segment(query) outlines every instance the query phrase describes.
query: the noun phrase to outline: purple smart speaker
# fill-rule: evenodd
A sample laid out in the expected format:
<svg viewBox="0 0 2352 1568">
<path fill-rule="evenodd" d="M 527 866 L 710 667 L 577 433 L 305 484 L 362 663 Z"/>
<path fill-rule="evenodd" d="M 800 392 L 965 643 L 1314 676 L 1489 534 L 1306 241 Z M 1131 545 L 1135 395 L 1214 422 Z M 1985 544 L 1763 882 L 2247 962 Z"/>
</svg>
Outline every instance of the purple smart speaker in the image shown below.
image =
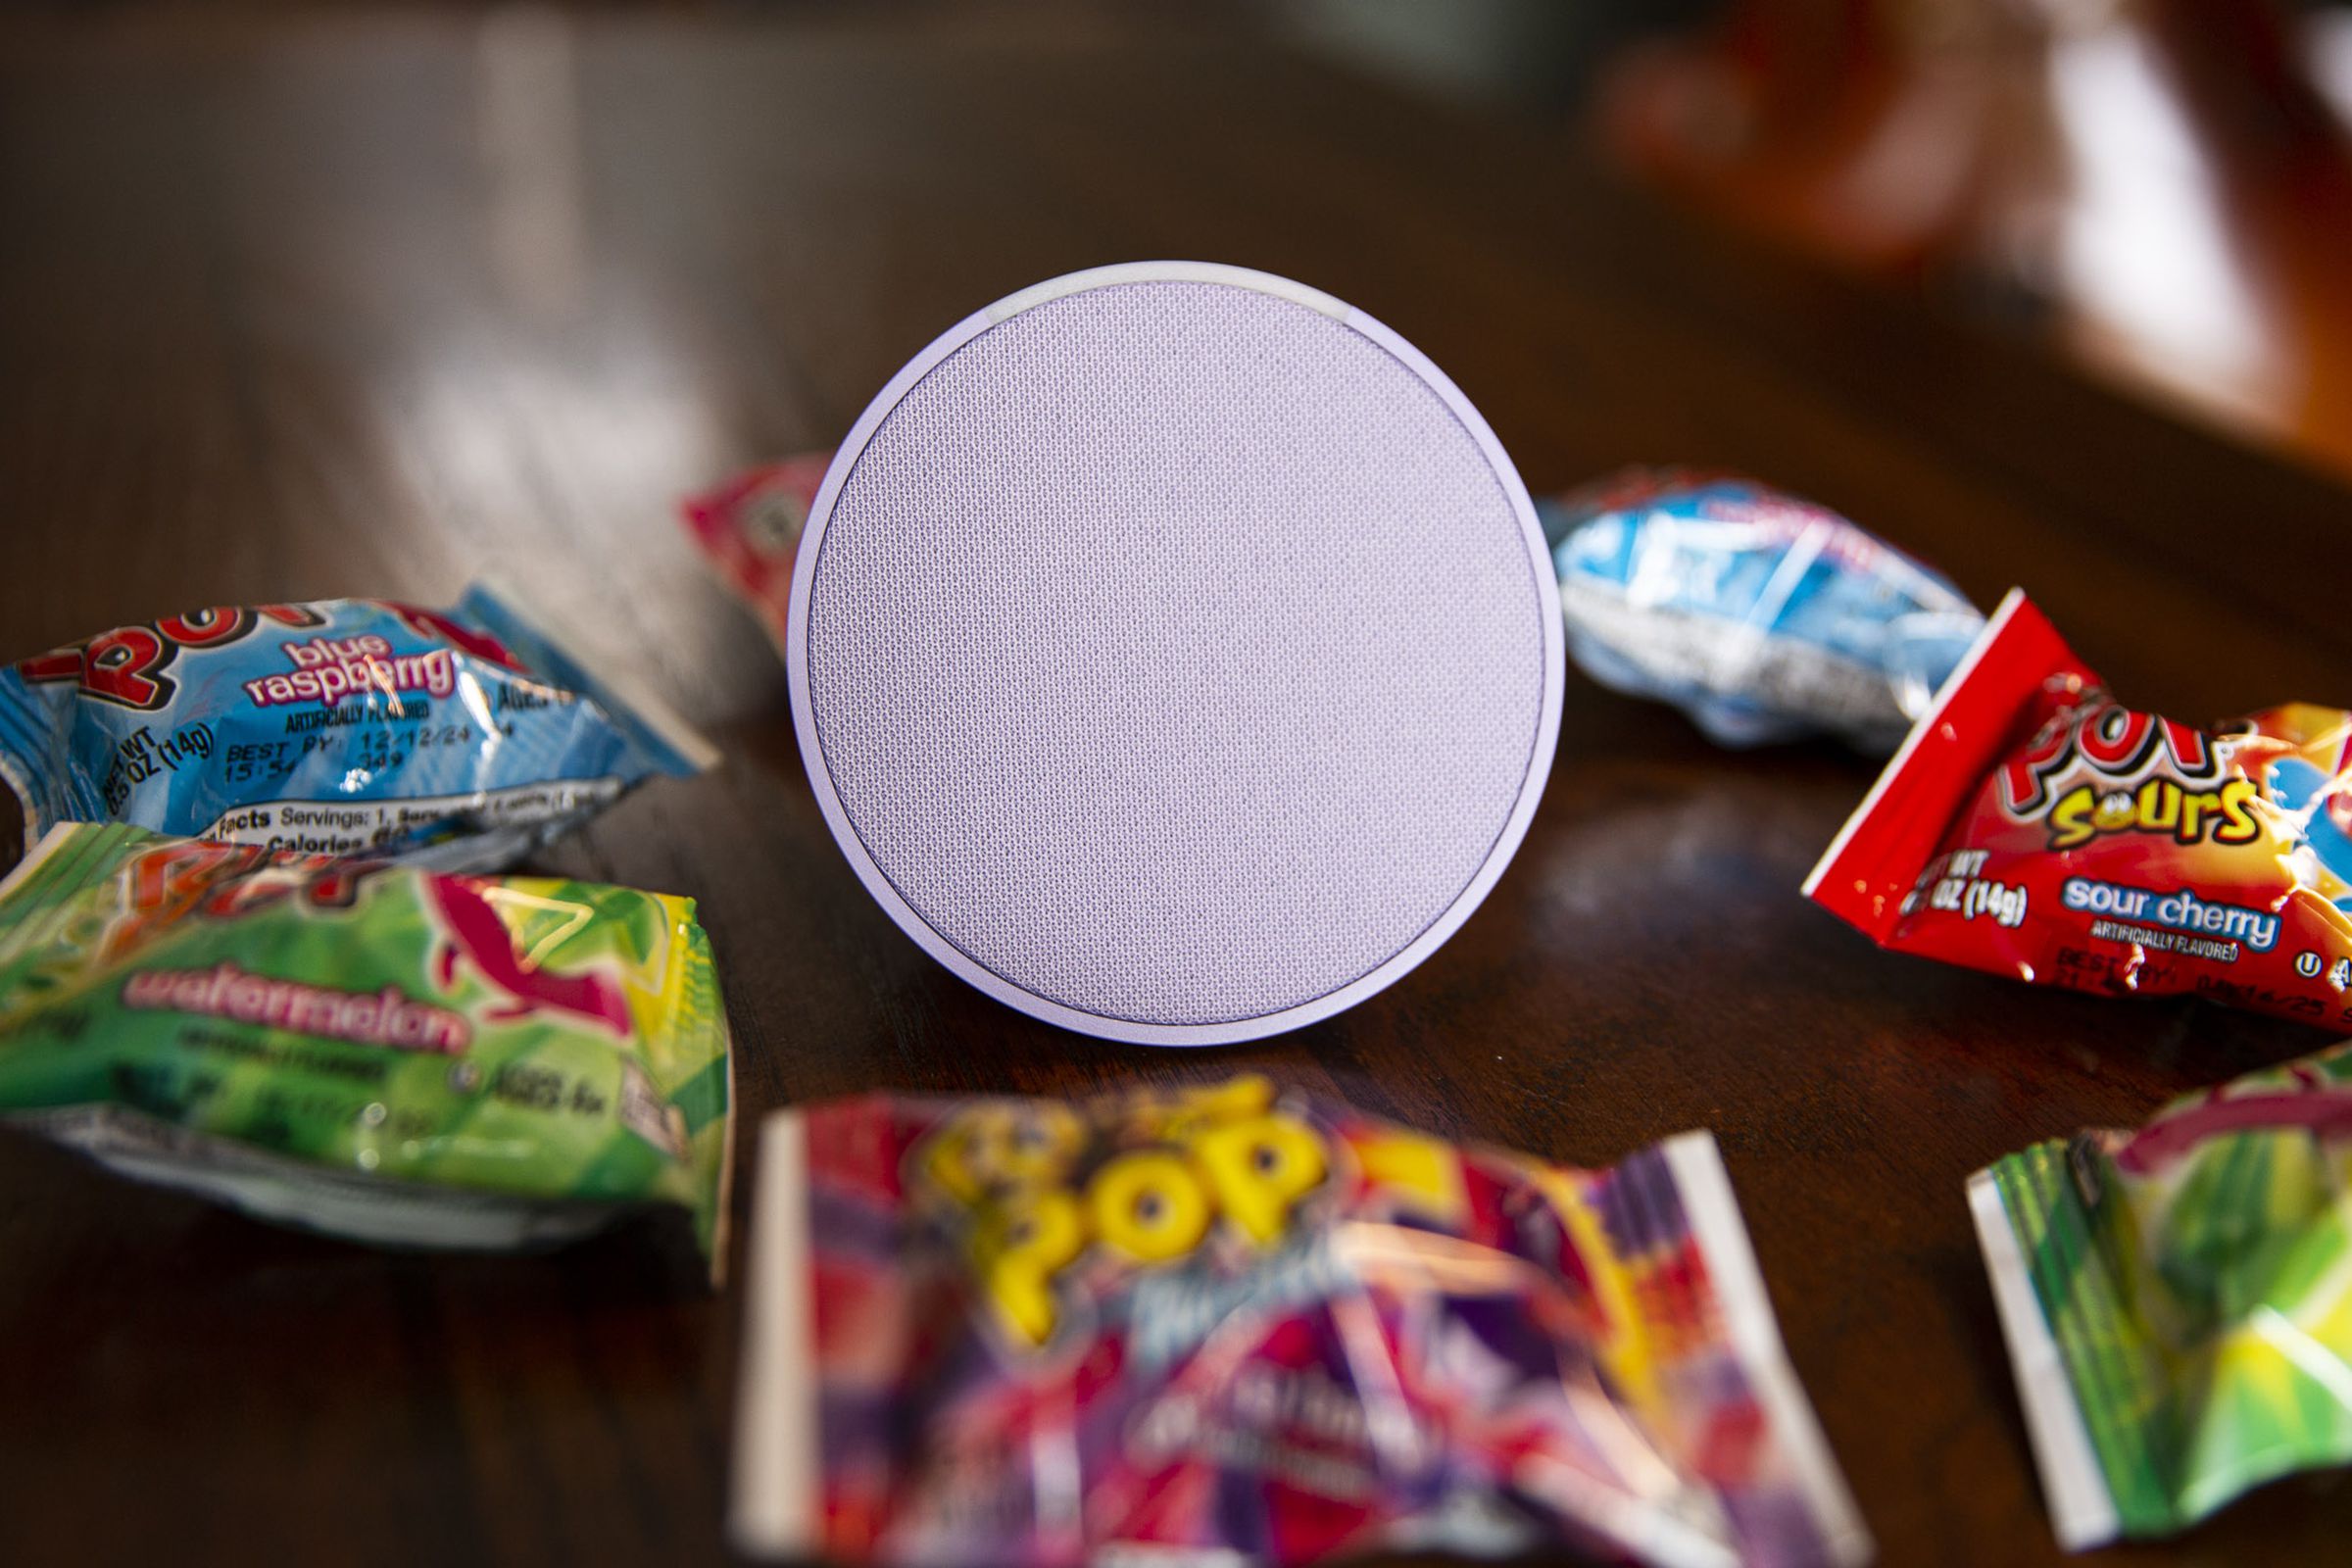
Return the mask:
<svg viewBox="0 0 2352 1568">
<path fill-rule="evenodd" d="M 1403 976 L 1461 926 L 1523 839 L 1553 757 L 1563 674 L 1557 585 L 1526 490 L 1492 431 L 1450 380 L 1395 332 L 1332 297 L 1268 273 L 1200 263 L 1143 263 L 1077 272 L 1018 293 L 956 324 L 897 374 L 857 420 L 816 496 L 798 554 L 785 639 L 794 719 L 817 801 L 858 876 L 906 934 L 962 978 L 1015 1008 L 1097 1037 L 1163 1045 L 1218 1045 L 1289 1030 L 1345 1009 Z"/>
</svg>

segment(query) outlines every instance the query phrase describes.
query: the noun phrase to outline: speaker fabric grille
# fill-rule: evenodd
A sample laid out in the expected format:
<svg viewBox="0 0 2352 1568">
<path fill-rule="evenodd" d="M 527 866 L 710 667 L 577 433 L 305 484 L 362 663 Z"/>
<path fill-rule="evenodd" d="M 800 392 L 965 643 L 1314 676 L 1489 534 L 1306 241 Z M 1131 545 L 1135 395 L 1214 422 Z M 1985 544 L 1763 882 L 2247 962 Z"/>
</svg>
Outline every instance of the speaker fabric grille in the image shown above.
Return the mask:
<svg viewBox="0 0 2352 1568">
<path fill-rule="evenodd" d="M 1023 991 L 1092 1015 L 1153 1025 L 1213 1024 L 1273 1014 L 1344 988 L 1400 952 L 1455 903 L 1487 861 L 1528 782 L 1545 699 L 1544 600 L 1511 494 L 1473 434 L 1413 368 L 1345 321 L 1284 297 L 1224 283 L 1114 283 L 1052 299 L 978 333 L 918 379 L 855 453 L 823 523 L 806 606 L 807 696 L 824 770 L 857 841 L 914 914 L 973 961 Z"/>
</svg>

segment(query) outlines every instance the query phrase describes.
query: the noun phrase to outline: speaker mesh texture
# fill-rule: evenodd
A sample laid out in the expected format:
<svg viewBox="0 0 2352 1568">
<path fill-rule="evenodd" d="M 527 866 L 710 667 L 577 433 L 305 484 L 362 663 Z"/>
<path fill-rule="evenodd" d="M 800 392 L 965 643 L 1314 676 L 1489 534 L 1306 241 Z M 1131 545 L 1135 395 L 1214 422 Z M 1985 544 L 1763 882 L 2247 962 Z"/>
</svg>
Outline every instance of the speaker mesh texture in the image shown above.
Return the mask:
<svg viewBox="0 0 2352 1568">
<path fill-rule="evenodd" d="M 807 687 L 825 770 L 851 826 L 877 867 L 920 918 L 976 963 L 1033 995 L 1102 1018 L 1190 1026 L 1262 1017 L 1325 996 L 1377 968 L 1442 916 L 1481 870 L 1526 784 L 1544 701 L 1543 602 L 1510 494 L 1468 428 L 1413 370 L 1367 336 L 1307 306 L 1246 287 L 1186 281 L 1110 284 L 1054 299 L 983 331 L 920 378 L 873 431 L 832 505 L 807 602 Z"/>
</svg>

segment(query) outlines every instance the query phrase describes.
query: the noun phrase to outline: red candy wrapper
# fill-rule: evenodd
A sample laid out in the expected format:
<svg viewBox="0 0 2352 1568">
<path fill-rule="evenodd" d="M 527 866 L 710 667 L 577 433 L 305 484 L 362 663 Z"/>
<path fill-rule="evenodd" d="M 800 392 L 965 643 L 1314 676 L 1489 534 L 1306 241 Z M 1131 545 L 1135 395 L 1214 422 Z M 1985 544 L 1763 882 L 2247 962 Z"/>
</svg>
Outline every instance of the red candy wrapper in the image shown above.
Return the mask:
<svg viewBox="0 0 2352 1568">
<path fill-rule="evenodd" d="M 759 612 L 773 639 L 782 644 L 790 587 L 799 539 L 833 455 L 830 451 L 799 455 L 741 473 L 713 490 L 685 502 L 680 509 L 685 526 L 724 582 Z"/>
<path fill-rule="evenodd" d="M 2352 1033 L 2352 711 L 2292 703 L 2208 729 L 2123 708 L 2021 593 L 2012 593 L 1804 885 L 1807 895 L 1886 947 L 2047 984 L 2120 994 L 2188 993 Z"/>
<path fill-rule="evenodd" d="M 735 1494 L 735 1536 L 751 1551 L 890 1564 L 1298 1563 L 1370 1550 L 1438 1549 L 1498 1554 L 1552 1543 L 1653 1564 L 1860 1564 L 1872 1548 L 1787 1361 L 1714 1143 L 1703 1133 L 1673 1139 L 1602 1171 L 1573 1170 L 1492 1149 L 1462 1148 L 1246 1077 L 1212 1089 L 1100 1101 L 855 1099 L 772 1117 L 763 1146 Z"/>
</svg>

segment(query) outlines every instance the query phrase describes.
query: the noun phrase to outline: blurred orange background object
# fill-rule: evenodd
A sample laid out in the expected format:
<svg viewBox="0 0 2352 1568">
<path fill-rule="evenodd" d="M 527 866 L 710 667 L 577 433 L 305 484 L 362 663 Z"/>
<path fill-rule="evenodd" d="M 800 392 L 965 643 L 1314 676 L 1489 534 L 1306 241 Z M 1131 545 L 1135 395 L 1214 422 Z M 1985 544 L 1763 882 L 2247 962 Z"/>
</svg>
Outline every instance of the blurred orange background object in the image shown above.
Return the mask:
<svg viewBox="0 0 2352 1568">
<path fill-rule="evenodd" d="M 1596 106 L 1604 143 L 1620 164 L 1701 209 L 1844 267 L 2024 309 L 2081 361 L 2249 436 L 2352 475 L 2352 12 L 2302 16 L 2264 0 L 1739 0 L 1703 31 L 1629 50 L 1607 73 Z"/>
</svg>

